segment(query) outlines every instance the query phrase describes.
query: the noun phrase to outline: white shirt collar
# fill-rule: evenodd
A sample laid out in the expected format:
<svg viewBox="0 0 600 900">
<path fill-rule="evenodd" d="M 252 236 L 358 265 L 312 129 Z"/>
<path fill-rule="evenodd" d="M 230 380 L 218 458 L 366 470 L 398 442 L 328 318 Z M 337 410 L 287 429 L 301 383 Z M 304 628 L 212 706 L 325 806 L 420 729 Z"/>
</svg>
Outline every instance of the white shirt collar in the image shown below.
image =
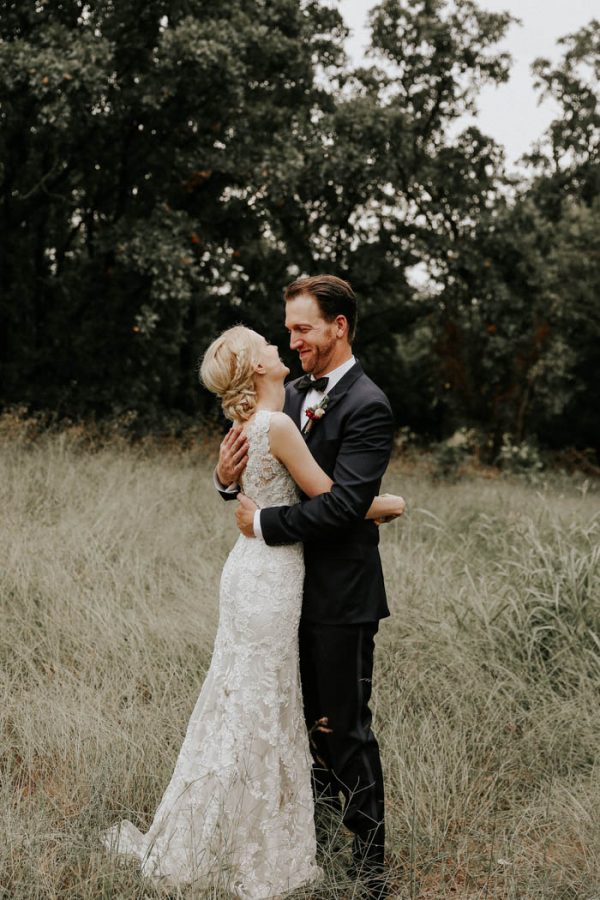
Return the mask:
<svg viewBox="0 0 600 900">
<path fill-rule="evenodd" d="M 350 369 L 355 365 L 356 361 L 355 356 L 350 356 L 352 357 L 324 376 L 328 378 L 327 393 L 329 393 L 333 388 Z"/>
</svg>

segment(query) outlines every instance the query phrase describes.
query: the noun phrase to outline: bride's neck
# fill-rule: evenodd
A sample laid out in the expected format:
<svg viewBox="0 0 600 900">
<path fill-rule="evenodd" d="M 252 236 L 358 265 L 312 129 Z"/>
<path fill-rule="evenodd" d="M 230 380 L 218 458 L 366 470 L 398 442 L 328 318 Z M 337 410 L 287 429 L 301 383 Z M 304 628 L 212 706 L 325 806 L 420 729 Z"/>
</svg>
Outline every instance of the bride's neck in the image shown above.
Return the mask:
<svg viewBox="0 0 600 900">
<path fill-rule="evenodd" d="M 272 411 L 282 411 L 285 398 L 285 390 L 282 382 L 269 382 L 261 381 L 256 385 L 257 397 L 256 409 L 262 409 Z"/>
</svg>

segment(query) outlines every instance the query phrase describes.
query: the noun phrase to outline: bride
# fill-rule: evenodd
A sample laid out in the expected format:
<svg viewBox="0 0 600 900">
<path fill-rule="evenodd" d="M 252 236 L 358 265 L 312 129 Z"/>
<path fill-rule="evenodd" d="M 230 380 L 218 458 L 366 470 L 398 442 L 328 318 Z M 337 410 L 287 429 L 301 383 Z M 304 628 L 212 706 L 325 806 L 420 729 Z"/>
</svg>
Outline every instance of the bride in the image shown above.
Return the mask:
<svg viewBox="0 0 600 900">
<path fill-rule="evenodd" d="M 211 664 L 191 718 L 171 779 L 146 835 L 127 820 L 115 825 L 101 836 L 106 849 L 138 859 L 143 874 L 169 886 L 193 883 L 209 884 L 226 877 L 228 889 L 235 897 L 256 900 L 278 896 L 318 879 L 311 779 L 311 763 L 299 681 L 298 632 L 304 576 L 302 544 L 272 546 L 240 535 L 223 568 L 220 590 L 219 621 Z M 200 375 L 205 386 L 220 397 L 226 417 L 243 424 L 249 445 L 248 461 L 242 480 L 243 491 L 259 506 L 290 504 L 298 500 L 298 487 L 309 497 L 331 490 L 332 481 L 314 460 L 294 422 L 283 413 L 284 379 L 290 372 L 279 358 L 278 349 L 246 326 L 234 326 L 214 341 L 203 358 Z M 366 516 L 380 521 L 403 512 L 403 498 L 386 495 L 375 498 Z"/>
</svg>

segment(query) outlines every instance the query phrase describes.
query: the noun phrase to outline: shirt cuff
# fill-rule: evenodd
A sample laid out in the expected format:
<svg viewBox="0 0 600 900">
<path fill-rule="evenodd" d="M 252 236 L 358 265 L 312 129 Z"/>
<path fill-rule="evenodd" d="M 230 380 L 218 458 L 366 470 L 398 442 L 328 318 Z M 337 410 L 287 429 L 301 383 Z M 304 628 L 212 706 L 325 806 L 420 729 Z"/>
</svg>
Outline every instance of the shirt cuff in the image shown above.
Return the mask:
<svg viewBox="0 0 600 900">
<path fill-rule="evenodd" d="M 262 531 L 260 521 L 260 514 L 261 510 L 257 509 L 254 514 L 254 518 L 253 523 L 254 534 L 256 538 L 263 539 Z"/>
<path fill-rule="evenodd" d="M 221 491 L 227 493 L 239 493 L 239 485 L 235 482 L 233 482 L 227 486 L 223 485 L 218 478 L 216 468 L 213 473 L 213 480 L 214 486 L 217 491 Z"/>
</svg>

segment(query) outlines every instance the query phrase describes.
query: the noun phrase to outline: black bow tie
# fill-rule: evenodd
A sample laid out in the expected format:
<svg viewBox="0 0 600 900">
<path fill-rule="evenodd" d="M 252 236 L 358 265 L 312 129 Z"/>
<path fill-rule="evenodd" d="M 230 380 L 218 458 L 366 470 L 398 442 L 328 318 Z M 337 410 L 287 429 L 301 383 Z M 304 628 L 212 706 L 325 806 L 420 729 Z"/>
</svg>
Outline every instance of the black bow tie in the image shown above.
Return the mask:
<svg viewBox="0 0 600 900">
<path fill-rule="evenodd" d="M 325 376 L 317 379 L 313 379 L 308 375 L 303 375 L 295 385 L 296 389 L 302 392 L 306 392 L 312 389 L 323 393 L 327 388 L 329 378 Z"/>
</svg>

